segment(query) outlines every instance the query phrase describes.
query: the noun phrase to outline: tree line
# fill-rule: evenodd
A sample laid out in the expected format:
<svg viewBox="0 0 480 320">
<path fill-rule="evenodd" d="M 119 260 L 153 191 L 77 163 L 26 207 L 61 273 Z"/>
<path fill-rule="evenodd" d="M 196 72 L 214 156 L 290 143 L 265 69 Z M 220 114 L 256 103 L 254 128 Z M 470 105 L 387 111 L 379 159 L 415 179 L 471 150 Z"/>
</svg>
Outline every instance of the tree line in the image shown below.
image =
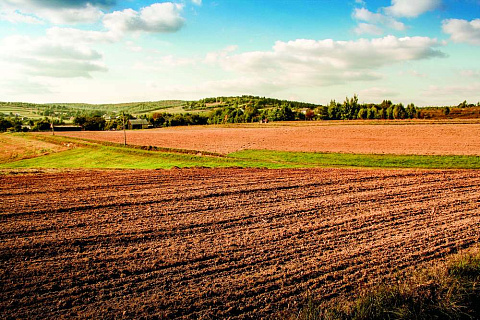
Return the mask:
<svg viewBox="0 0 480 320">
<path fill-rule="evenodd" d="M 161 127 L 216 124 L 265 122 L 274 121 L 321 120 L 388 119 L 409 119 L 435 117 L 440 108 L 443 115 L 447 115 L 455 108 L 478 108 L 480 104 L 475 105 L 469 104 L 465 101 L 454 107 L 438 107 L 418 108 L 412 103 L 405 106 L 401 103 L 395 104 L 390 100 L 385 100 L 378 104 L 368 103 L 359 103 L 357 94 L 350 98 L 346 97 L 342 103 L 333 100 L 327 105 L 321 105 L 253 96 L 206 98 L 198 101 L 186 102 L 183 108 L 187 112 L 174 114 L 165 112 L 157 112 L 141 115 L 140 118 L 146 119 L 151 127 Z M 84 130 L 121 130 L 127 121 L 135 118 L 132 114 L 123 112 L 119 116 L 117 112 L 106 113 L 99 110 L 75 110 L 75 113 L 68 113 L 68 108 L 64 105 L 54 105 L 43 109 L 43 114 L 51 117 L 37 120 L 28 119 L 0 113 L 0 131 L 43 131 L 50 130 L 52 120 L 55 126 L 64 124 L 63 118 L 51 120 L 60 113 L 66 112 L 66 115 L 74 115 L 73 124 L 79 126 Z M 190 110 L 205 110 L 201 113 L 188 112 Z M 144 106 L 151 106 L 159 103 L 149 103 Z"/>
</svg>

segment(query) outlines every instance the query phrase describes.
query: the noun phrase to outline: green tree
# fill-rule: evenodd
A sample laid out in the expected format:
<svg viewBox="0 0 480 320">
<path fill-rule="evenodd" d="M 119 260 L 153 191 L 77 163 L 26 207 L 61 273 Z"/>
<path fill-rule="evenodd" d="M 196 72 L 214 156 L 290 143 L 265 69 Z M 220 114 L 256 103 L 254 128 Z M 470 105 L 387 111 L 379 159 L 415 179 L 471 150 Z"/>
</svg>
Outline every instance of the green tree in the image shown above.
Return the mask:
<svg viewBox="0 0 480 320">
<path fill-rule="evenodd" d="M 351 120 L 356 118 L 358 113 L 358 98 L 356 94 L 355 94 L 353 98 L 350 98 L 350 100 L 347 96 L 342 106 L 341 113 L 341 119 L 344 120 Z"/>
<path fill-rule="evenodd" d="M 42 119 L 37 121 L 32 129 L 34 131 L 46 131 L 51 130 L 51 125 L 50 121 L 46 118 Z"/>
<path fill-rule="evenodd" d="M 401 104 L 395 105 L 395 106 L 393 110 L 393 118 L 396 119 L 404 119 L 406 114 L 405 108 L 404 108 L 403 104 L 399 103 Z"/>
<path fill-rule="evenodd" d="M 393 116 L 393 111 L 394 107 L 393 106 L 389 106 L 386 110 L 386 119 L 391 119 L 395 118 Z"/>
<path fill-rule="evenodd" d="M 360 119 L 366 119 L 368 114 L 368 111 L 366 109 L 362 108 L 361 108 L 358 113 L 357 118 Z"/>
<path fill-rule="evenodd" d="M 416 117 L 417 117 L 417 113 L 415 105 L 412 103 L 411 103 L 407 105 L 406 112 L 406 118 L 412 119 Z"/>
<path fill-rule="evenodd" d="M 327 120 L 329 119 L 329 115 L 328 106 L 318 106 L 315 111 L 319 119 L 323 120 Z"/>
<path fill-rule="evenodd" d="M 1 119 L 0 117 L 0 131 L 3 132 L 7 131 L 8 129 L 13 127 L 13 123 L 8 119 L 2 117 Z"/>
<path fill-rule="evenodd" d="M 331 100 L 329 105 L 328 108 L 328 119 L 332 120 L 336 120 L 340 119 L 340 105 L 336 103 L 336 101 L 335 100 Z"/>
<path fill-rule="evenodd" d="M 85 122 L 83 126 L 84 130 L 91 131 L 96 131 L 103 130 L 105 127 L 106 120 L 102 117 L 98 116 L 95 116 L 91 117 L 87 117 Z"/>
<path fill-rule="evenodd" d="M 367 109 L 367 119 L 375 119 L 377 115 L 377 110 L 376 108 L 372 106 L 372 107 Z"/>
</svg>

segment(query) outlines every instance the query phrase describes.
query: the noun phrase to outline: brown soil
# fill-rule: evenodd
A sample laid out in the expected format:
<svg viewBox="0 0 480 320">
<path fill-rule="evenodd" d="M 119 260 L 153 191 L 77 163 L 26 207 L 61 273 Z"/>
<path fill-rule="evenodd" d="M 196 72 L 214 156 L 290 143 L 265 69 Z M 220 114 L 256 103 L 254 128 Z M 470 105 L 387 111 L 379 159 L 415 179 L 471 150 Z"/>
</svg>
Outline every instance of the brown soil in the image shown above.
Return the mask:
<svg viewBox="0 0 480 320">
<path fill-rule="evenodd" d="M 168 128 L 151 130 L 127 131 L 127 142 L 134 145 L 151 146 L 186 149 L 221 153 L 225 154 L 245 149 L 263 149 L 285 151 L 358 153 L 363 154 L 412 154 L 435 155 L 480 155 L 480 123 L 458 124 L 423 124 L 419 122 L 398 122 L 394 124 L 387 123 L 382 125 L 342 123 L 327 124 L 322 122 L 304 125 L 282 125 L 278 126 L 266 125 L 224 127 L 218 126 L 204 126 Z M 123 143 L 123 132 L 66 132 L 57 134 L 90 139 Z"/>
<path fill-rule="evenodd" d="M 312 169 L 298 170 L 187 169 L 164 171 L 80 171 L 0 176 L 0 318 L 56 319 L 63 318 L 189 318 L 261 318 L 281 310 L 294 310 L 305 301 L 306 294 L 327 300 L 339 294 L 355 292 L 392 274 L 434 260 L 480 241 L 480 171 L 447 171 Z"/>
</svg>

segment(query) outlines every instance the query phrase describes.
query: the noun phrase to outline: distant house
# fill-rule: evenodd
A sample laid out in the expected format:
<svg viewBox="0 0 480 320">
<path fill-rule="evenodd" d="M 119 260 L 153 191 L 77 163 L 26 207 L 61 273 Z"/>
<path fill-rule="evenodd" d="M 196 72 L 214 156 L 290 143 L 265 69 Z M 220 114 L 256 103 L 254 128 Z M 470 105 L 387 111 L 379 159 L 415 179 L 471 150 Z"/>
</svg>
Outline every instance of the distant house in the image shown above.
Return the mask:
<svg viewBox="0 0 480 320">
<path fill-rule="evenodd" d="M 82 129 L 82 127 L 81 126 L 71 125 L 55 125 L 54 127 L 54 131 L 81 131 Z"/>
<path fill-rule="evenodd" d="M 149 124 L 147 120 L 145 119 L 130 119 L 128 122 L 128 128 L 131 129 L 147 129 L 149 126 Z"/>
</svg>

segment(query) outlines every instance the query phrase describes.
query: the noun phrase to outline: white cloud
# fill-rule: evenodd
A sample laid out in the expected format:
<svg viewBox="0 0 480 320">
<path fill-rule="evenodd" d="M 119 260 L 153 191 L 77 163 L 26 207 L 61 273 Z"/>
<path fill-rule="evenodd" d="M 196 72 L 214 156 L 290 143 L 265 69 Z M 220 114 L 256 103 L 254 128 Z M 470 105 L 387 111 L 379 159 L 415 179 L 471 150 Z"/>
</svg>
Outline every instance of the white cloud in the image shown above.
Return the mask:
<svg viewBox="0 0 480 320">
<path fill-rule="evenodd" d="M 118 41 L 122 38 L 123 34 L 117 33 L 110 31 L 100 31 L 84 30 L 73 28 L 67 28 L 53 27 L 48 29 L 46 33 L 48 38 L 53 39 L 58 42 L 73 43 L 87 43 L 110 42 L 114 42 Z"/>
<path fill-rule="evenodd" d="M 48 21 L 54 24 L 66 24 L 71 25 L 79 23 L 95 23 L 103 19 L 103 23 L 106 28 L 118 32 L 136 31 L 157 32 L 173 32 L 179 30 L 183 25 L 185 21 L 181 15 L 184 5 L 170 2 L 156 3 L 146 7 L 142 8 L 139 12 L 132 9 L 127 9 L 106 14 L 101 10 L 102 7 L 110 5 L 116 2 L 107 0 L 93 1 L 74 0 L 68 1 L 53 0 L 45 1 L 17 0 L 0 0 L 0 19 L 13 22 L 36 23 L 43 21 Z M 202 3 L 197 0 L 199 6 Z"/>
<path fill-rule="evenodd" d="M 87 6 L 85 5 L 103 6 L 105 7 L 114 5 L 116 2 L 116 0 L 1 0 L 0 3 L 25 7 L 50 8 L 77 8 Z"/>
<path fill-rule="evenodd" d="M 45 21 L 49 21 L 55 24 L 93 23 L 98 21 L 103 16 L 103 12 L 98 8 L 87 2 L 82 2 L 82 6 L 57 6 L 45 5 L 41 2 L 21 0 L 9 1 L 0 2 L 0 15 L 4 17 L 4 20 L 27 23 L 36 23 Z M 45 1 L 45 3 L 49 3 L 49 1 Z"/>
<path fill-rule="evenodd" d="M 37 81 L 34 79 L 23 78 L 19 79 L 9 79 L 5 81 L 0 81 L 0 94 L 11 95 L 19 95 L 21 100 L 26 95 L 50 94 L 52 92 L 49 86 L 48 86 L 43 83 Z"/>
<path fill-rule="evenodd" d="M 231 45 L 217 52 L 211 52 L 206 55 L 204 62 L 208 64 L 214 64 L 218 62 L 220 60 L 228 57 L 229 54 L 235 52 L 238 48 L 239 47 L 235 45 Z"/>
<path fill-rule="evenodd" d="M 373 24 L 363 23 L 358 23 L 357 27 L 354 30 L 354 32 L 358 35 L 364 34 L 381 35 L 383 34 L 383 30 L 379 27 Z"/>
<path fill-rule="evenodd" d="M 369 40 L 365 39 L 354 41 L 335 41 L 330 39 L 317 41 L 304 39 L 286 42 L 277 41 L 271 51 L 258 51 L 235 54 L 228 50 L 208 55 L 205 61 L 211 63 L 215 62 L 227 71 L 239 74 L 243 77 L 251 76 L 252 78 L 261 79 L 265 82 L 274 80 L 276 84 L 285 88 L 293 85 L 306 87 L 324 85 L 331 85 L 354 81 L 360 81 L 377 80 L 383 76 L 375 71 L 382 67 L 401 62 L 446 56 L 435 48 L 443 45 L 436 40 L 424 37 L 413 37 L 397 38 L 393 36 L 388 36 L 383 38 Z"/>
<path fill-rule="evenodd" d="M 477 19 L 470 21 L 458 19 L 450 19 L 442 21 L 442 28 L 444 33 L 449 34 L 451 38 L 454 42 L 463 43 L 467 43 L 475 45 L 480 45 L 480 19 Z"/>
<path fill-rule="evenodd" d="M 132 52 L 139 52 L 143 51 L 143 49 L 142 47 L 137 45 L 132 41 L 127 41 L 125 44 L 127 49 Z"/>
<path fill-rule="evenodd" d="M 104 15 L 103 19 L 104 31 L 84 30 L 75 28 L 53 27 L 47 30 L 47 36 L 53 40 L 71 43 L 84 43 L 115 42 L 119 41 L 129 32 L 174 32 L 181 28 L 184 23 L 184 19 L 180 16 L 183 6 L 178 4 L 168 3 L 157 3 L 147 7 L 142 8 L 140 12 L 130 9 L 119 11 Z"/>
<path fill-rule="evenodd" d="M 39 16 L 55 24 L 66 24 L 89 23 L 94 23 L 100 20 L 103 16 L 103 12 L 97 8 L 89 4 L 84 7 L 80 8 L 67 8 L 43 9 L 36 11 Z"/>
<path fill-rule="evenodd" d="M 179 30 L 183 25 L 185 20 L 181 15 L 184 5 L 167 2 L 165 3 L 156 3 L 142 9 L 138 12 L 132 9 L 126 9 L 122 11 L 116 11 L 104 16 L 103 23 L 106 28 L 114 32 L 133 32 L 137 31 L 154 32 L 174 32 Z"/>
<path fill-rule="evenodd" d="M 444 56 L 444 54 L 433 48 L 441 45 L 437 40 L 425 37 L 411 37 L 399 38 L 392 36 L 370 40 L 362 39 L 354 41 L 336 41 L 329 39 L 319 41 L 303 39 L 288 42 L 276 41 L 272 51 L 260 52 L 249 52 L 227 57 L 223 59 L 224 64 L 230 67 L 244 70 L 287 69 L 294 66 L 309 68 L 316 68 L 320 71 L 328 69 L 343 70 L 360 69 L 358 70 L 376 68 L 396 62 Z"/>
<path fill-rule="evenodd" d="M 192 0 L 192 4 L 193 2 L 194 4 L 199 6 L 202 5 L 202 0 Z"/>
<path fill-rule="evenodd" d="M 416 17 L 428 11 L 433 10 L 437 8 L 441 5 L 441 0 L 392 0 L 392 5 L 383 9 L 389 15 L 397 17 Z"/>
<path fill-rule="evenodd" d="M 0 20 L 7 21 L 11 23 L 18 23 L 37 24 L 43 24 L 44 22 L 39 18 L 38 17 L 26 14 L 13 10 L 5 10 L 0 12 Z"/>
<path fill-rule="evenodd" d="M 2 53 L 2 58 L 18 65 L 28 74 L 41 76 L 54 77 L 91 77 L 91 72 L 102 71 L 108 71 L 102 62 L 102 55 L 98 52 L 87 47 L 83 46 L 59 43 L 47 38 L 40 38 L 34 39 L 23 36 L 11 36 L 2 40 L 2 47 L 6 48 Z"/>
<path fill-rule="evenodd" d="M 380 24 L 392 29 L 399 31 L 405 30 L 405 26 L 403 23 L 398 21 L 391 17 L 384 15 L 380 13 L 374 13 L 364 8 L 356 8 L 353 13 L 353 17 L 358 20 L 367 22 L 373 24 Z"/>
</svg>

